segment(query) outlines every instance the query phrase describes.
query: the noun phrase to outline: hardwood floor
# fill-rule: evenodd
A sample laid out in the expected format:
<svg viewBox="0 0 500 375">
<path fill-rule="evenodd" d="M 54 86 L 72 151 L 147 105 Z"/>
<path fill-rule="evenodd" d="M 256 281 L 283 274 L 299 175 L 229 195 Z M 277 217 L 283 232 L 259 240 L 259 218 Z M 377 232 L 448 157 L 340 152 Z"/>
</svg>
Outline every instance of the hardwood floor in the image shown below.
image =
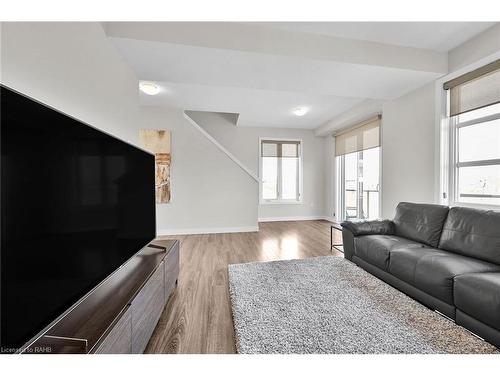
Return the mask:
<svg viewBox="0 0 500 375">
<path fill-rule="evenodd" d="M 228 279 L 227 268 L 228 264 L 261 261 L 303 258 L 328 255 L 343 255 L 336 250 L 330 251 L 330 223 L 326 221 L 302 221 L 298 222 L 282 222 L 260 223 L 260 231 L 251 233 L 217 234 L 174 236 L 166 236 L 161 238 L 175 238 L 180 240 L 180 267 L 179 284 L 169 301 L 146 349 L 146 353 L 235 353 L 234 332 L 228 290 Z M 335 231 L 335 241 L 341 242 L 340 233 Z"/>
</svg>

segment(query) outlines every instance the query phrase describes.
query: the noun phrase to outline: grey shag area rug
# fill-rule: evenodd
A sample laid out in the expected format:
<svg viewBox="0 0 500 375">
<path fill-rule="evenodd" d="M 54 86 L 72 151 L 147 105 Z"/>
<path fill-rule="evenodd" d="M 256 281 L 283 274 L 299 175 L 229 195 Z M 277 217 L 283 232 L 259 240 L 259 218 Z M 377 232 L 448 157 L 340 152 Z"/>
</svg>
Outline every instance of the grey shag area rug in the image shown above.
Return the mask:
<svg viewBox="0 0 500 375">
<path fill-rule="evenodd" d="M 229 286 L 238 353 L 320 353 L 345 354 L 406 353 L 498 353 L 494 347 L 473 336 L 463 328 L 427 308 L 343 258 L 329 256 L 297 260 L 237 264 L 229 265 Z"/>
</svg>

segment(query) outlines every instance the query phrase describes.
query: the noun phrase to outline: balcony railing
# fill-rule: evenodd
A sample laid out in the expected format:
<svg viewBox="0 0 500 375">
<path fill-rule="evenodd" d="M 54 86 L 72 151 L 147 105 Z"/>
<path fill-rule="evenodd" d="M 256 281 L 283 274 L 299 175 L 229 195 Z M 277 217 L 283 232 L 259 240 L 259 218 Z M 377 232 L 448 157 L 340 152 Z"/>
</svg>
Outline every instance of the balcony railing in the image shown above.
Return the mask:
<svg viewBox="0 0 500 375">
<path fill-rule="evenodd" d="M 366 212 L 364 207 L 362 207 L 363 213 L 360 215 L 362 219 L 366 219 L 371 217 L 370 212 L 370 198 L 371 194 L 379 194 L 379 190 L 377 189 L 367 189 L 362 191 L 364 195 L 363 199 L 366 204 L 364 202 L 363 206 L 366 206 Z M 358 218 L 358 207 L 356 206 L 346 206 L 346 218 L 347 220 L 351 219 L 355 219 Z M 357 192 L 357 190 L 355 189 L 347 189 L 344 191 L 349 192 Z M 354 215 L 350 214 L 353 210 L 355 213 Z"/>
</svg>

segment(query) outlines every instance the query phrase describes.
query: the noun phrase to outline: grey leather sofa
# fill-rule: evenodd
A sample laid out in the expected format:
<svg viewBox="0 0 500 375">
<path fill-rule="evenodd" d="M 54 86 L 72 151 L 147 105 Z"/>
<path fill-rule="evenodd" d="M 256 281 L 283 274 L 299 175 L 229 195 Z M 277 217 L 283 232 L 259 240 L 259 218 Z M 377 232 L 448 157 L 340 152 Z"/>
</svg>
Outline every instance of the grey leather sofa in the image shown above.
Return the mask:
<svg viewBox="0 0 500 375">
<path fill-rule="evenodd" d="M 439 311 L 474 333 L 500 348 L 500 212 L 458 207 L 449 208 L 445 206 L 402 202 L 398 205 L 394 220 L 354 222 L 342 222 L 345 258 L 352 261 L 364 269 L 432 309 Z"/>
</svg>

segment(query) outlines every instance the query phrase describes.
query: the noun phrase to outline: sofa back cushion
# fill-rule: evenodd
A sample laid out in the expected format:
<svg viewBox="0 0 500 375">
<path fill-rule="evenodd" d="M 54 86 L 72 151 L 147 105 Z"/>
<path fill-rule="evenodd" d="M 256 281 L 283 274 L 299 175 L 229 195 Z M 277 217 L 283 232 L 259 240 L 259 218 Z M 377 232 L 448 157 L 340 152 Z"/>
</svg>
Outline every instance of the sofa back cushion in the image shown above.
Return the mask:
<svg viewBox="0 0 500 375">
<path fill-rule="evenodd" d="M 439 243 L 443 226 L 448 214 L 449 208 L 445 206 L 429 204 L 419 204 L 402 202 L 397 205 L 394 221 L 395 225 L 395 235 L 413 240 L 433 247 L 437 247 Z"/>
<path fill-rule="evenodd" d="M 451 208 L 443 229 L 439 245 L 441 249 L 467 256 L 491 262 L 496 264 L 500 264 L 500 212 L 491 211 L 460 207 Z"/>
</svg>

